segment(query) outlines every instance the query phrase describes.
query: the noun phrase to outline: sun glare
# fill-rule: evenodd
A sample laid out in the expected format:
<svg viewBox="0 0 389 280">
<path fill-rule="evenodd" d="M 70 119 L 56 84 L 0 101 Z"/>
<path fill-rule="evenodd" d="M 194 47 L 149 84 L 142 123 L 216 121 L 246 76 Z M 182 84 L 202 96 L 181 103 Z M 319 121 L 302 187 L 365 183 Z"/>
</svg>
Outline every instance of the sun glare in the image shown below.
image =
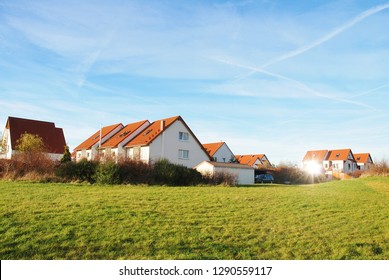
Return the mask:
<svg viewBox="0 0 389 280">
<path fill-rule="evenodd" d="M 321 173 L 321 168 L 322 170 L 321 164 L 318 163 L 314 161 L 310 161 L 307 165 L 306 169 L 309 173 L 313 175 L 317 175 Z"/>
</svg>

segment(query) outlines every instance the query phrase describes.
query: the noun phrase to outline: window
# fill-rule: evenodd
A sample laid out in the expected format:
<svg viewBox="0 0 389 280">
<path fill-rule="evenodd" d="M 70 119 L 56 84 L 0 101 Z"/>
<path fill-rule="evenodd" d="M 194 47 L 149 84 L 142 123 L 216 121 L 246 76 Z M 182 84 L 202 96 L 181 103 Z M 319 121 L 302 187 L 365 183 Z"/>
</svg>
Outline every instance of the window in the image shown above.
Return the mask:
<svg viewBox="0 0 389 280">
<path fill-rule="evenodd" d="M 189 159 L 189 150 L 181 150 L 180 148 L 179 153 L 179 159 Z"/>
<path fill-rule="evenodd" d="M 179 132 L 179 140 L 182 141 L 188 141 L 189 139 L 189 133 L 185 132 Z"/>
</svg>

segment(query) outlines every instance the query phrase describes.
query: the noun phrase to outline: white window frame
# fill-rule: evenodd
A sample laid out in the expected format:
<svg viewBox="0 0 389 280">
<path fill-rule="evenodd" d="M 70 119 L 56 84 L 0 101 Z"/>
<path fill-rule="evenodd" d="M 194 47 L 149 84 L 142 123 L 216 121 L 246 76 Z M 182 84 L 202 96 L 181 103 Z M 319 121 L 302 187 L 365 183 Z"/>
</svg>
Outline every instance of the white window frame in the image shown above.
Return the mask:
<svg viewBox="0 0 389 280">
<path fill-rule="evenodd" d="M 179 140 L 182 141 L 189 141 L 189 133 L 187 132 L 181 132 L 180 130 L 179 135 Z"/>
<path fill-rule="evenodd" d="M 179 149 L 178 151 L 178 155 L 179 159 L 188 160 L 189 160 L 189 150 L 187 150 Z"/>
</svg>

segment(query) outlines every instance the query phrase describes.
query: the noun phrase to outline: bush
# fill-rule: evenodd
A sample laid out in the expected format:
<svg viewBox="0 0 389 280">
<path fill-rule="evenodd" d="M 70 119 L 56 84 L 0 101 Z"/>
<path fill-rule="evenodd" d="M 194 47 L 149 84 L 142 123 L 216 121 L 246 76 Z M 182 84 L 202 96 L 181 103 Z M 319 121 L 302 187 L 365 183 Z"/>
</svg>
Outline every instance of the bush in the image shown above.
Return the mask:
<svg viewBox="0 0 389 280">
<path fill-rule="evenodd" d="M 76 163 L 74 162 L 68 162 L 62 163 L 57 167 L 56 172 L 56 176 L 60 178 L 65 181 L 74 181 L 94 183 L 96 180 L 96 173 L 97 167 L 99 163 L 95 161 L 89 161 L 84 159 Z"/>
<path fill-rule="evenodd" d="M 37 152 L 37 153 L 16 153 L 12 159 L 5 159 L 1 160 L 0 173 L 0 177 L 4 179 L 16 180 L 20 179 L 40 181 L 45 181 L 49 178 L 54 177 L 54 172 L 56 163 L 49 158 L 46 154 Z"/>
<path fill-rule="evenodd" d="M 218 172 L 216 173 L 203 175 L 203 179 L 204 183 L 212 185 L 218 185 L 231 186 L 235 186 L 237 183 L 237 176 L 233 174 L 226 172 Z"/>
<path fill-rule="evenodd" d="M 282 163 L 277 167 L 273 169 L 269 172 L 273 175 L 274 179 L 274 183 L 285 184 L 285 183 L 290 184 L 310 184 L 315 183 L 322 182 L 326 180 L 325 176 L 321 174 L 317 175 L 312 175 L 292 164 Z"/>
<path fill-rule="evenodd" d="M 188 168 L 184 166 L 171 163 L 167 160 L 163 159 L 156 162 L 153 166 L 153 183 L 158 184 L 163 184 L 177 186 L 181 186 L 194 185 L 198 184 L 202 182 L 202 175 L 196 170 Z"/>
<path fill-rule="evenodd" d="M 100 184 L 118 184 L 120 183 L 119 168 L 117 164 L 115 162 L 111 161 L 107 161 L 99 164 L 96 171 L 96 182 Z"/>
<path fill-rule="evenodd" d="M 127 160 L 122 160 L 118 162 L 118 170 L 119 176 L 121 183 L 126 184 L 151 184 L 153 175 L 152 176 L 153 170 L 152 166 L 148 164 L 141 161 Z"/>
<path fill-rule="evenodd" d="M 374 164 L 370 169 L 365 171 L 364 174 L 366 176 L 389 176 L 389 164 L 387 160 L 384 159 Z"/>
</svg>

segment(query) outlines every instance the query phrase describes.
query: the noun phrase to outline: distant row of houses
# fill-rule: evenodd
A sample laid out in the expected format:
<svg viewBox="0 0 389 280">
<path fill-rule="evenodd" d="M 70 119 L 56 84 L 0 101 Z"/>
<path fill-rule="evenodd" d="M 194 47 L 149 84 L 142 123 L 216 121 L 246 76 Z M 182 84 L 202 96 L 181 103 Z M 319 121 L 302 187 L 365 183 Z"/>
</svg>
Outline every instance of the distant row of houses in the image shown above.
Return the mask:
<svg viewBox="0 0 389 280">
<path fill-rule="evenodd" d="M 73 161 L 103 159 L 110 158 L 114 160 L 125 159 L 137 160 L 149 163 L 162 159 L 191 168 L 195 168 L 201 172 L 213 173 L 219 170 L 237 175 L 239 183 L 245 184 L 254 183 L 254 170 L 270 168 L 272 165 L 265 154 L 235 155 L 225 142 L 201 143 L 180 115 L 151 122 L 143 120 L 125 125 L 119 123 L 103 127 L 98 130 L 75 148 L 72 154 Z M 9 117 L 4 131 L 0 147 L 0 158 L 11 158 L 16 149 L 17 141 L 24 132 L 38 135 L 43 139 L 47 151 L 51 158 L 57 160 L 62 157 L 66 143 L 62 128 L 56 128 L 55 123 L 49 122 Z M 303 169 L 312 173 L 321 173 L 331 177 L 335 174 L 349 174 L 359 170 L 368 170 L 374 164 L 370 153 L 354 154 L 349 148 L 341 150 L 316 150 L 307 152 L 303 160 Z"/>
<path fill-rule="evenodd" d="M 91 160 L 111 158 L 116 161 L 123 158 L 142 161 L 147 163 L 154 162 L 160 159 L 166 159 L 173 163 L 179 164 L 191 168 L 195 168 L 204 173 L 214 173 L 216 170 L 235 174 L 239 184 L 250 184 L 254 182 L 254 170 L 262 167 L 266 167 L 271 165 L 265 154 L 235 155 L 225 142 L 208 143 L 202 144 L 180 115 L 152 122 L 144 120 L 124 125 L 120 123 L 102 127 L 75 148 L 72 154 L 73 160 L 78 161 L 85 159 Z M 19 139 L 22 133 L 27 132 L 41 136 L 46 144 L 48 152 L 53 159 L 61 159 L 64 149 L 65 141 L 62 129 L 56 128 L 53 123 L 9 117 L 7 123 L 2 142 L 4 148 L 0 153 L 6 158 L 11 158 L 16 148 L 16 139 Z"/>
<path fill-rule="evenodd" d="M 303 169 L 311 173 L 324 174 L 330 177 L 335 175 L 339 175 L 339 177 L 344 177 L 344 174 L 351 174 L 359 170 L 363 171 L 371 169 L 374 164 L 373 160 L 370 153 L 362 153 L 354 154 L 351 149 L 339 149 L 337 150 L 319 150 L 307 151 L 303 159 Z"/>
</svg>

